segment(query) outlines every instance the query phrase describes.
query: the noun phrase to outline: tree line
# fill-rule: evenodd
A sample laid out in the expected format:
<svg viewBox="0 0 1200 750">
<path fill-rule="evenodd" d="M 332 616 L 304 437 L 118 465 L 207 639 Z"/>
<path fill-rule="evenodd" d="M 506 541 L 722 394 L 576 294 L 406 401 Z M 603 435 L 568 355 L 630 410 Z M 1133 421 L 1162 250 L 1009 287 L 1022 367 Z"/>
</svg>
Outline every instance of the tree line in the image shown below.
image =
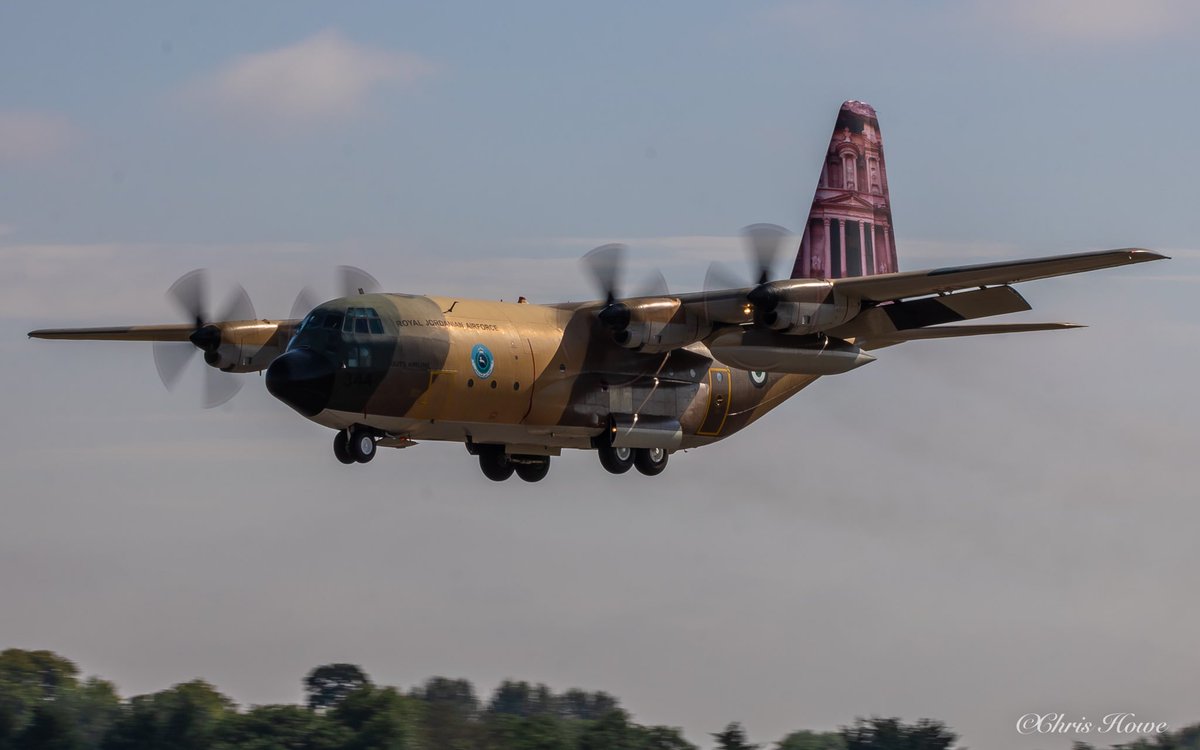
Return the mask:
<svg viewBox="0 0 1200 750">
<path fill-rule="evenodd" d="M 0 750 L 700 750 L 675 727 L 639 725 L 611 694 L 574 689 L 556 694 L 544 685 L 508 680 L 498 686 L 485 703 L 468 680 L 434 677 L 407 691 L 375 684 L 359 666 L 332 663 L 314 668 L 303 680 L 305 704 L 239 706 L 204 680 L 185 682 L 152 694 L 122 698 L 113 683 L 96 677 L 81 679 L 75 663 L 52 652 L 10 649 L 0 652 Z M 963 750 L 956 735 L 941 722 L 923 719 L 909 725 L 896 718 L 871 717 L 832 732 L 796 731 L 767 746 L 751 743 L 743 726 L 734 722 L 711 734 L 708 746 L 720 750 Z M 1160 735 L 1157 740 L 1113 747 L 1134 750 L 1200 750 L 1199 724 L 1174 735 Z M 1100 750 L 1079 744 L 1074 750 Z"/>
</svg>

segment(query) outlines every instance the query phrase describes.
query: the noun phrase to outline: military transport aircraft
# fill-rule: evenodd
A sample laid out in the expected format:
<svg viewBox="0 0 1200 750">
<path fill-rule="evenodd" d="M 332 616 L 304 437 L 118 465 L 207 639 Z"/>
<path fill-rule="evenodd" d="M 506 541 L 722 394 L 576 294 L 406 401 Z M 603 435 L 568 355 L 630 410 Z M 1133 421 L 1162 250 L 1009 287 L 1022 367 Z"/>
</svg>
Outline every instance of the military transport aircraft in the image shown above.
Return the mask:
<svg viewBox="0 0 1200 750">
<path fill-rule="evenodd" d="M 1165 258 L 1147 249 L 1124 249 L 915 271 L 899 272 L 881 137 L 875 111 L 865 103 L 849 100 L 840 109 L 789 279 L 771 280 L 771 264 L 788 234 L 774 225 L 754 225 L 746 229 L 756 279 L 748 284 L 725 283 L 713 268 L 701 292 L 671 295 L 665 288 L 623 298 L 617 285 L 624 247 L 606 244 L 583 258 L 603 296 L 600 301 L 543 305 L 379 292 L 371 277 L 345 268 L 344 297 L 313 305 L 303 293 L 290 320 L 257 320 L 245 292 L 238 289 L 226 314 L 210 320 L 204 305 L 205 276 L 196 271 L 182 277 L 167 294 L 188 314 L 188 324 L 32 331 L 36 338 L 152 341 L 160 374 L 168 387 L 179 377 L 187 356 L 201 349 L 207 366 L 207 406 L 225 401 L 241 386 L 233 374 L 265 370 L 268 391 L 305 417 L 335 430 L 334 453 L 345 464 L 369 462 L 379 447 L 406 448 L 421 440 L 463 442 L 489 479 L 540 481 L 563 449 L 595 450 L 604 469 L 620 475 L 635 466 L 644 475 L 659 475 L 673 451 L 708 445 L 741 430 L 822 376 L 844 373 L 875 360 L 869 352 L 907 341 L 1072 328 L 1067 322 L 942 325 L 1031 309 L 1012 283 Z"/>
</svg>

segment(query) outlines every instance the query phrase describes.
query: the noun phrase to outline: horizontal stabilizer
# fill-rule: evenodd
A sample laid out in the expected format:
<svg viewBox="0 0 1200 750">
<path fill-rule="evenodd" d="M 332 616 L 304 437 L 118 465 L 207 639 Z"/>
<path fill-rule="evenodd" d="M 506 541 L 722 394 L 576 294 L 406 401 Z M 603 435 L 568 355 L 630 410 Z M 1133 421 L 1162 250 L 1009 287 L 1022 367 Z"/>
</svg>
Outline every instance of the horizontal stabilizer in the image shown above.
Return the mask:
<svg viewBox="0 0 1200 750">
<path fill-rule="evenodd" d="M 838 279 L 833 280 L 835 290 L 866 301 L 883 302 L 983 286 L 1008 284 L 1163 259 L 1168 257 L 1146 249 L 1128 248 L 1105 251 L 1054 256 L 1044 258 L 941 268 L 937 269 Z"/>
<path fill-rule="evenodd" d="M 1057 322 L 1059 323 L 1025 323 L 945 326 L 898 331 L 878 337 L 865 338 L 856 342 L 863 350 L 872 350 L 910 341 L 997 334 L 1072 329 L 1086 327 L 1079 324 Z"/>
</svg>

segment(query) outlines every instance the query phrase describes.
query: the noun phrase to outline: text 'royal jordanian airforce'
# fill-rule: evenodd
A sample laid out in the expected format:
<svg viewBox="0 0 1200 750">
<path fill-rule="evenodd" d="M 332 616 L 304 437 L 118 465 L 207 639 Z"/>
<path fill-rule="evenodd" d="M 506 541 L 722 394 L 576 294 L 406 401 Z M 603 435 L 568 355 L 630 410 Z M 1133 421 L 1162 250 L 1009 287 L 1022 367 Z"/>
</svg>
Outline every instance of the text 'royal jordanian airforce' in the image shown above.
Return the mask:
<svg viewBox="0 0 1200 750">
<path fill-rule="evenodd" d="M 771 262 L 787 234 L 771 224 L 746 228 L 758 276 L 754 285 L 683 294 L 655 293 L 622 299 L 616 285 L 623 247 L 609 244 L 584 257 L 605 297 L 602 301 L 547 305 L 380 293 L 370 277 L 347 269 L 346 296 L 321 304 L 299 303 L 290 320 L 258 320 L 240 288 L 227 314 L 214 321 L 205 315 L 205 275 L 196 271 L 178 280 L 168 294 L 189 316 L 182 325 L 40 330 L 28 335 L 48 339 L 151 341 L 163 381 L 171 386 L 196 348 L 207 362 L 208 406 L 226 401 L 241 385 L 232 374 L 265 370 L 267 390 L 303 416 L 336 431 L 333 452 L 342 463 L 368 463 L 379 447 L 406 448 L 421 440 L 462 441 L 489 479 L 539 481 L 563 449 L 595 450 L 604 469 L 620 475 L 635 466 L 645 476 L 662 473 L 671 452 L 715 443 L 752 423 L 821 376 L 842 374 L 875 360 L 870 351 L 913 340 L 1073 328 L 1068 323 L 946 324 L 1029 310 L 1012 283 L 1161 259 L 1163 255 L 1145 249 L 1124 249 L 908 272 L 898 270 L 882 141 L 875 112 L 869 105 L 851 100 L 841 107 L 789 279 L 771 280 Z"/>
</svg>

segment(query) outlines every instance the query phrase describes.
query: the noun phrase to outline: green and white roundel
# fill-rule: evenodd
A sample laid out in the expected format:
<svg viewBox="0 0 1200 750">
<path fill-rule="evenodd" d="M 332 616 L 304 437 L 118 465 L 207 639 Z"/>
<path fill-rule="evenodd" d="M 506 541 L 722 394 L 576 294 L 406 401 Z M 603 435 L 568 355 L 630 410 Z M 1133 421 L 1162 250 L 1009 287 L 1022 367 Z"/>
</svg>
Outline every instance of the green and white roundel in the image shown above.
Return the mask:
<svg viewBox="0 0 1200 750">
<path fill-rule="evenodd" d="M 749 376 L 752 384 L 756 387 L 762 388 L 766 383 L 768 377 L 766 371 L 750 371 Z"/>
</svg>

